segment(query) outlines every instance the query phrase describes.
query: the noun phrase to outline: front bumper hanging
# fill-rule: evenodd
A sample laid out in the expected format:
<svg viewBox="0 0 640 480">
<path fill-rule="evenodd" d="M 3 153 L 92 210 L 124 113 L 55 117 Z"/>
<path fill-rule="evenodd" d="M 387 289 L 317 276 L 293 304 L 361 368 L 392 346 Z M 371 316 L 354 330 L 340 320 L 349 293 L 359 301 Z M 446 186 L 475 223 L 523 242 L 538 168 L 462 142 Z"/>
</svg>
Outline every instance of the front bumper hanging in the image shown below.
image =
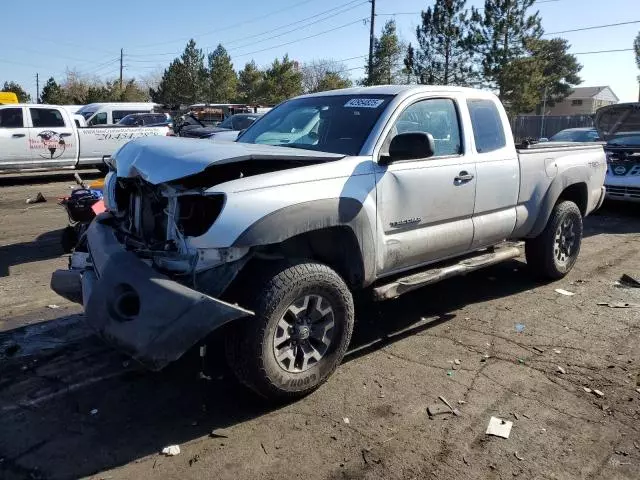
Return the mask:
<svg viewBox="0 0 640 480">
<path fill-rule="evenodd" d="M 227 303 L 187 287 L 158 272 L 120 244 L 111 227 L 107 225 L 109 214 L 103 214 L 96 218 L 87 231 L 88 246 L 92 263 L 84 269 L 54 271 L 51 282 L 52 290 L 73 301 L 82 299 L 87 323 L 108 342 L 113 344 L 152 370 L 158 370 L 176 360 L 203 338 L 216 329 L 233 320 L 253 315 L 250 311 Z"/>
</svg>

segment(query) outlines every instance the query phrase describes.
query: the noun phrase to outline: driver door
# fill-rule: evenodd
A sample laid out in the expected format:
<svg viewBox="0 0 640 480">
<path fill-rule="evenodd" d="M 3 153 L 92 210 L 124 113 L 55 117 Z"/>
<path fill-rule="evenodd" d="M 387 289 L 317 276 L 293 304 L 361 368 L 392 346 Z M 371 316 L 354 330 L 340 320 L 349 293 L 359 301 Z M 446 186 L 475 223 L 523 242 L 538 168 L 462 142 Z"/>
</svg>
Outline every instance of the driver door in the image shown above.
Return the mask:
<svg viewBox="0 0 640 480">
<path fill-rule="evenodd" d="M 381 148 L 381 154 L 388 153 L 388 146 L 395 135 L 408 132 L 422 132 L 432 134 L 436 148 L 432 157 L 398 161 L 376 166 L 378 222 L 379 220 L 378 275 L 388 275 L 464 253 L 470 249 L 473 238 L 473 217 L 476 188 L 476 168 L 473 156 L 465 155 L 463 136 L 458 105 L 455 98 L 424 98 L 407 105 L 396 118 Z"/>
</svg>

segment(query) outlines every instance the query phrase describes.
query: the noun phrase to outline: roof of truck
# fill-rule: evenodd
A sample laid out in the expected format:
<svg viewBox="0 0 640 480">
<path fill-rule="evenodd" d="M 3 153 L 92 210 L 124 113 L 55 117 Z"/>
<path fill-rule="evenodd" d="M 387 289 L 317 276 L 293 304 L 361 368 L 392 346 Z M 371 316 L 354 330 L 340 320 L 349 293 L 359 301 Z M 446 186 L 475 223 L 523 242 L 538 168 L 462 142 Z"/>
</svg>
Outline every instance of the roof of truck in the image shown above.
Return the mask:
<svg viewBox="0 0 640 480">
<path fill-rule="evenodd" d="M 426 92 L 452 92 L 465 93 L 469 95 L 484 98 L 495 98 L 494 94 L 490 92 L 466 87 L 427 85 L 377 85 L 379 86 L 361 87 L 356 87 L 334 90 L 325 91 L 301 96 L 302 97 L 342 95 L 398 95 L 403 94 L 407 95 L 415 93 Z"/>
</svg>

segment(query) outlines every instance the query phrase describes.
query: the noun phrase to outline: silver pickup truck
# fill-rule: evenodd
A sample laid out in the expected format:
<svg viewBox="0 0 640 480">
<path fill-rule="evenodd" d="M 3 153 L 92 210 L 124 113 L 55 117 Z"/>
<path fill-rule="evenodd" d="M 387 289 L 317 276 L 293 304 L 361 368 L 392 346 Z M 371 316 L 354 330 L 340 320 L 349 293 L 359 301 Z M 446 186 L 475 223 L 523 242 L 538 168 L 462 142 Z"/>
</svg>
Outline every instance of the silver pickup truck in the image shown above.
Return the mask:
<svg viewBox="0 0 640 480">
<path fill-rule="evenodd" d="M 53 273 L 52 288 L 65 297 L 84 303 L 87 322 L 108 340 L 150 368 L 158 370 L 204 341 L 211 332 L 226 324 L 226 353 L 231 367 L 241 381 L 266 398 L 287 398 L 303 395 L 318 387 L 338 366 L 349 345 L 354 323 L 353 292 L 366 289 L 378 300 L 390 299 L 437 281 L 519 256 L 519 241 L 524 240 L 527 262 L 535 274 L 554 280 L 565 276 L 575 263 L 581 246 L 582 218 L 602 205 L 606 164 L 602 144 L 542 144 L 515 149 L 506 113 L 494 94 L 466 88 L 414 86 L 381 86 L 332 91 L 295 98 L 276 107 L 241 134 L 235 143 L 212 144 L 204 140 L 145 138 L 126 143 L 114 156 L 104 192 L 108 211 L 97 218 L 87 232 L 87 251 L 74 253 L 70 269 Z"/>
</svg>

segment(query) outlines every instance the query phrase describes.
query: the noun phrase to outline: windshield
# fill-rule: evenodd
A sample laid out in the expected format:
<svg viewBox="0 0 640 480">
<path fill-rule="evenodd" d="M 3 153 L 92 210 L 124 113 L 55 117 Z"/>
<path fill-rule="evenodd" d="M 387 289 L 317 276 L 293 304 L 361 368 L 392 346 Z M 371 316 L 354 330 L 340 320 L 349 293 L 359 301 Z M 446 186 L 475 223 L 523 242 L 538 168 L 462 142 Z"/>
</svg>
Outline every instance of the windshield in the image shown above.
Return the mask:
<svg viewBox="0 0 640 480">
<path fill-rule="evenodd" d="M 550 138 L 549 141 L 579 142 L 585 142 L 598 141 L 599 137 L 598 132 L 594 129 L 592 130 L 564 130 L 559 132 Z"/>
<path fill-rule="evenodd" d="M 342 95 L 338 96 L 319 96 L 295 99 L 285 102 L 254 122 L 237 141 L 241 143 L 250 143 L 274 145 L 350 155 L 357 155 L 377 120 L 393 97 L 389 95 Z"/>
<path fill-rule="evenodd" d="M 635 147 L 640 146 L 640 132 L 630 132 L 622 134 L 616 135 L 613 139 L 609 140 L 607 145 L 611 146 L 630 147 Z"/>
<path fill-rule="evenodd" d="M 88 120 L 96 111 L 87 111 L 79 110 L 79 111 L 75 113 L 81 115 L 86 119 L 84 120 Z"/>
</svg>

